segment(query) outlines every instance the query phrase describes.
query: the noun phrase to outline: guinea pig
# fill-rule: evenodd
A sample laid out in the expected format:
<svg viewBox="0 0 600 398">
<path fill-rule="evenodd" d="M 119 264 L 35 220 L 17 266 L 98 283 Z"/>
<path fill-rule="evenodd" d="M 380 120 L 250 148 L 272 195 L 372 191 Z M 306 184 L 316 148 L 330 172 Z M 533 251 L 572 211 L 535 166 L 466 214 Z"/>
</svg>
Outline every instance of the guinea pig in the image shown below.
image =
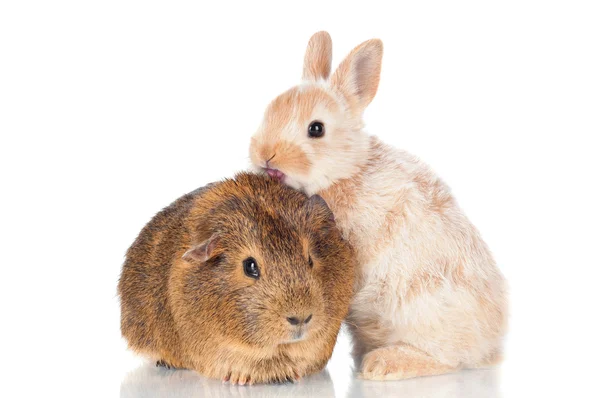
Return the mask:
<svg viewBox="0 0 600 398">
<path fill-rule="evenodd" d="M 192 369 L 207 377 L 216 378 L 235 384 L 246 384 L 293 381 L 323 369 L 331 356 L 342 321 L 347 314 L 352 293 L 356 265 L 353 251 L 337 229 L 331 212 L 324 200 L 317 196 L 311 198 L 264 176 L 242 173 L 231 179 L 209 185 L 183 196 L 157 214 L 143 229 L 127 252 L 118 286 L 121 305 L 121 331 L 131 349 L 165 366 Z"/>
<path fill-rule="evenodd" d="M 251 140 L 250 155 L 255 168 L 294 188 L 323 197 L 332 210 L 338 227 L 356 251 L 358 266 L 355 295 L 352 300 L 348 321 L 354 340 L 354 355 L 362 378 L 378 380 L 401 379 L 453 372 L 460 369 L 487 366 L 501 361 L 507 322 L 507 288 L 504 278 L 484 240 L 459 206 L 447 185 L 423 162 L 411 155 L 388 145 L 364 131 L 362 114 L 376 94 L 379 82 L 383 50 L 382 42 L 378 39 L 368 40 L 352 50 L 331 75 L 331 37 L 325 32 L 319 32 L 310 39 L 305 56 L 302 84 L 292 88 L 275 98 L 267 108 L 263 121 Z"/>
</svg>

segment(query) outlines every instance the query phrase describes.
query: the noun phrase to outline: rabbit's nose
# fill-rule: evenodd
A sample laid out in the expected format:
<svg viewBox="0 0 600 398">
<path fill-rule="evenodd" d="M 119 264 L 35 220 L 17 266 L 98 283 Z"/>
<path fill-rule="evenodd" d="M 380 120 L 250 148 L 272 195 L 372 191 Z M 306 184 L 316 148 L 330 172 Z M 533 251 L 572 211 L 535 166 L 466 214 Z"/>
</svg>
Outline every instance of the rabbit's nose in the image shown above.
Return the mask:
<svg viewBox="0 0 600 398">
<path fill-rule="evenodd" d="M 292 325 L 296 326 L 302 324 L 300 323 L 307 324 L 311 321 L 312 317 L 312 314 L 309 315 L 309 316 L 304 319 L 301 318 L 296 316 L 291 317 L 287 317 L 287 321 Z"/>
</svg>

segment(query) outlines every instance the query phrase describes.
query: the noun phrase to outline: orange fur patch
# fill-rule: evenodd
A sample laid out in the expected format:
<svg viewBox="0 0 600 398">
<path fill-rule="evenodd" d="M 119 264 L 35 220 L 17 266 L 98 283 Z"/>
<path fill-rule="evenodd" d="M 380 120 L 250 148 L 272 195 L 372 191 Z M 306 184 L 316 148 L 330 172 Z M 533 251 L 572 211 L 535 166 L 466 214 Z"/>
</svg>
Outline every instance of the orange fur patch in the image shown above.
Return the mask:
<svg viewBox="0 0 600 398">
<path fill-rule="evenodd" d="M 307 134 L 307 130 L 312 118 L 315 107 L 322 106 L 331 112 L 336 111 L 338 106 L 335 100 L 324 90 L 316 87 L 295 87 L 285 92 L 272 101 L 265 113 L 264 124 L 262 134 L 252 138 L 250 154 L 252 161 L 256 164 L 264 164 L 270 159 L 269 165 L 274 168 L 281 168 L 290 173 L 307 174 L 312 166 L 309 158 L 300 146 L 282 137 L 282 132 L 292 128 L 292 134 Z"/>
<path fill-rule="evenodd" d="M 310 169 L 311 163 L 303 150 L 299 146 L 288 141 L 278 141 L 273 148 L 273 153 L 276 154 L 272 161 L 269 163 L 276 168 L 285 161 L 285 167 L 287 172 L 292 172 L 300 174 L 308 173 Z"/>
</svg>

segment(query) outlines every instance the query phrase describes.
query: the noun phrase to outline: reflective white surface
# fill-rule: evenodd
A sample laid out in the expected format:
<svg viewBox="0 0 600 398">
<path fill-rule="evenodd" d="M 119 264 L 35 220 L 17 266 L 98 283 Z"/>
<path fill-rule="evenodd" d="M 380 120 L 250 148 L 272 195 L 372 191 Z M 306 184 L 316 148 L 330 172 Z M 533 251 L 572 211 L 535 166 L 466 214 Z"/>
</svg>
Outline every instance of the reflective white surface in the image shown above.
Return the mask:
<svg viewBox="0 0 600 398">
<path fill-rule="evenodd" d="M 327 370 L 315 375 L 307 377 L 294 384 L 239 386 L 224 384 L 217 380 L 206 379 L 191 371 L 183 370 L 168 370 L 145 364 L 127 374 L 121 383 L 120 398 L 161 397 L 207 397 L 211 398 L 232 397 L 333 397 L 392 397 L 396 396 L 413 397 L 449 398 L 456 397 L 480 397 L 495 398 L 500 397 L 497 378 L 498 369 L 463 371 L 454 374 L 401 381 L 389 381 L 381 382 L 353 379 L 349 385 L 336 388 L 330 375 Z"/>
<path fill-rule="evenodd" d="M 357 379 L 354 372 L 352 359 L 350 355 L 351 341 L 348 332 L 343 328 L 340 334 L 332 357 L 326 369 L 321 373 L 303 378 L 299 382 L 283 384 L 242 386 L 225 384 L 218 380 L 208 379 L 191 370 L 168 370 L 140 360 L 127 351 L 122 358 L 127 360 L 128 370 L 124 371 L 120 387 L 120 398 L 161 397 L 210 397 L 331 397 L 342 398 L 365 397 L 405 397 L 458 398 L 483 397 L 494 398 L 501 397 L 500 388 L 500 379 L 504 365 L 496 368 L 475 370 L 465 370 L 452 374 L 399 381 L 370 381 Z"/>
</svg>

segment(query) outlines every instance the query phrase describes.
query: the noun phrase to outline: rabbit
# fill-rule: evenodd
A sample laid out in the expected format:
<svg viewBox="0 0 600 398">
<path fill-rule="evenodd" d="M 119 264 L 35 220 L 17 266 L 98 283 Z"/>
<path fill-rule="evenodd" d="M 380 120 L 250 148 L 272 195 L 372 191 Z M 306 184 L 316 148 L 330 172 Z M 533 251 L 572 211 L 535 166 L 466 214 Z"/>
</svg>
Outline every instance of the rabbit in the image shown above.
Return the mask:
<svg viewBox="0 0 600 398">
<path fill-rule="evenodd" d="M 121 308 L 121 331 L 131 349 L 157 362 L 157 366 L 192 369 L 204 376 L 242 385 L 249 384 L 293 381 L 322 370 L 331 356 L 342 321 L 347 314 L 352 294 L 356 265 L 356 257 L 349 243 L 343 239 L 324 200 L 318 196 L 308 197 L 267 177 L 243 172 L 232 179 L 218 182 L 185 195 L 157 214 L 143 229 L 127 252 L 118 286 Z"/>
<path fill-rule="evenodd" d="M 372 380 L 399 379 L 448 373 L 464 368 L 473 368 L 491 365 L 500 361 L 507 320 L 507 289 L 505 280 L 479 233 L 460 209 L 449 188 L 428 166 L 412 155 L 387 145 L 363 130 L 362 113 L 375 96 L 380 78 L 383 45 L 379 39 L 369 40 L 354 48 L 330 77 L 332 45 L 328 32 L 318 32 L 311 37 L 305 54 L 302 83 L 278 96 L 267 106 L 262 123 L 251 139 L 249 151 L 253 169 L 309 195 L 318 194 L 325 200 L 334 214 L 337 225 L 356 251 L 358 264 L 354 293 L 347 322 L 353 337 L 353 351 L 359 377 Z"/>
</svg>

